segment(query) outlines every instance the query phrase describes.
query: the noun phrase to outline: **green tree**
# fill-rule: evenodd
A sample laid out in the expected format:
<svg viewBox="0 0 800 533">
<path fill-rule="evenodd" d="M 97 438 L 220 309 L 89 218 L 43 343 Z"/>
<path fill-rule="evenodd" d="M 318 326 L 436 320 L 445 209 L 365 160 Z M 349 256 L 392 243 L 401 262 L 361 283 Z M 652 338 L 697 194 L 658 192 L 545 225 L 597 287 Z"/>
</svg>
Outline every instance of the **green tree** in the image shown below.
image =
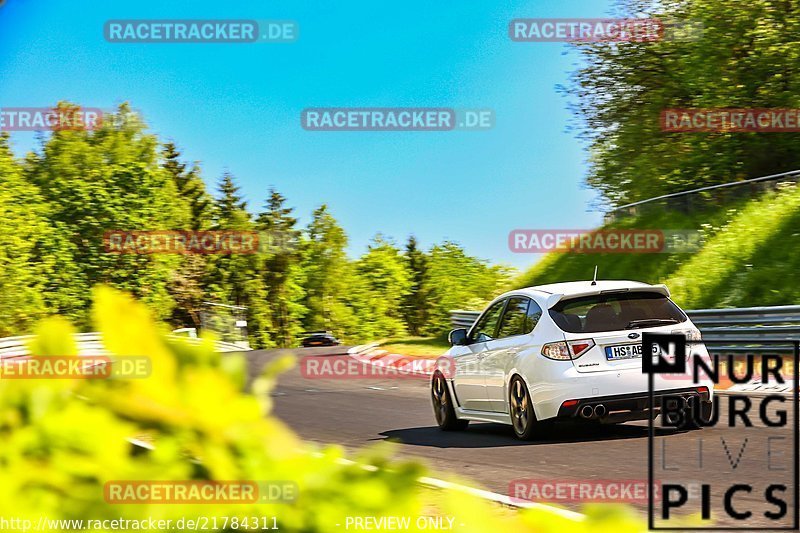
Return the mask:
<svg viewBox="0 0 800 533">
<path fill-rule="evenodd" d="M 205 230 L 209 228 L 212 216 L 213 200 L 207 192 L 198 167 L 187 170 L 187 165 L 181 161 L 181 153 L 173 142 L 167 142 L 162 151 L 162 167 L 174 182 L 182 209 L 181 219 L 173 229 Z M 191 326 L 199 329 L 201 325 L 200 316 L 205 295 L 205 279 L 209 266 L 208 257 L 198 254 L 190 254 L 179 257 L 180 265 L 171 272 L 171 278 L 168 286 L 170 294 L 176 303 L 171 319 L 174 326 Z"/>
<path fill-rule="evenodd" d="M 262 243 L 266 244 L 264 270 L 264 280 L 272 312 L 271 318 L 274 342 L 281 347 L 288 347 L 293 345 L 303 329 L 301 320 L 307 311 L 302 302 L 304 294 L 303 284 L 304 278 L 301 263 L 301 231 L 296 228 L 297 219 L 292 216 L 293 209 L 285 206 L 285 198 L 273 188 L 269 192 L 269 197 L 262 213 L 258 215 L 256 227 L 260 232 L 259 236 Z"/>
<path fill-rule="evenodd" d="M 491 266 L 485 261 L 467 255 L 460 245 L 448 241 L 432 247 L 428 262 L 431 293 L 431 319 L 424 333 L 433 335 L 439 334 L 450 329 L 450 311 L 457 309 L 477 309 L 482 307 L 490 300 L 502 292 L 509 281 L 512 269 L 502 266 Z"/>
<path fill-rule="evenodd" d="M 615 15 L 626 17 L 652 16 L 671 23 L 679 21 L 701 24 L 703 29 L 689 39 L 666 39 L 656 42 L 597 43 L 576 45 L 585 59 L 567 87 L 578 119 L 578 133 L 588 141 L 590 169 L 588 184 L 600 191 L 607 203 L 620 204 L 680 190 L 800 168 L 799 133 L 664 133 L 659 122 L 662 110 L 674 108 L 800 108 L 800 48 L 795 44 L 800 26 L 800 4 L 793 2 L 718 0 L 682 0 L 654 3 L 641 0 L 620 0 Z"/>
<path fill-rule="evenodd" d="M 223 175 L 219 185 L 219 194 L 215 202 L 215 223 L 218 228 L 226 225 L 226 229 L 251 229 L 250 216 L 247 210 L 247 203 L 239 193 L 239 188 L 236 184 L 233 175 L 226 171 Z"/>
<path fill-rule="evenodd" d="M 25 178 L 22 164 L 15 159 L 9 146 L 9 135 L 3 131 L 0 135 L 0 218 L 3 222 L 0 226 L 0 336 L 10 336 L 29 332 L 36 321 L 47 314 L 47 307 L 43 292 L 52 261 L 37 260 L 37 255 L 46 251 L 49 255 L 56 251 L 47 245 L 53 242 L 52 230 L 47 223 L 43 201 L 37 187 Z"/>
<path fill-rule="evenodd" d="M 377 338 L 404 334 L 406 330 L 403 318 L 403 302 L 410 289 L 409 276 L 403 256 L 395 245 L 378 233 L 368 246 L 368 251 L 355 263 L 354 273 L 358 280 L 358 290 L 353 291 L 352 305 L 358 318 L 358 326 L 357 335 L 362 338 Z"/>
<path fill-rule="evenodd" d="M 178 195 L 182 202 L 187 203 L 188 215 L 188 229 L 203 230 L 209 227 L 212 219 L 213 199 L 208 193 L 204 182 L 200 174 L 200 170 L 196 165 L 187 171 L 187 165 L 180 160 L 181 155 L 174 142 L 169 142 L 164 145 L 162 153 L 163 161 L 162 166 L 172 178 L 176 186 Z"/>
<path fill-rule="evenodd" d="M 306 330 L 331 330 L 340 337 L 347 338 L 351 336 L 356 324 L 353 313 L 347 304 L 351 297 L 348 283 L 352 278 L 352 272 L 345 250 L 348 240 L 344 231 L 329 211 L 327 205 L 323 205 L 312 212 L 312 219 L 307 228 L 307 239 L 305 245 L 303 269 L 306 277 L 306 292 L 304 304 L 308 311 L 304 321 Z"/>
<path fill-rule="evenodd" d="M 270 334 L 272 327 L 270 319 L 271 312 L 262 275 L 264 267 L 264 254 L 260 253 L 242 254 L 218 255 L 210 259 L 211 264 L 208 282 L 208 292 L 213 300 L 223 304 L 247 307 L 247 325 L 250 344 L 255 348 L 266 348 L 274 345 Z M 219 194 L 215 202 L 213 230 L 255 231 L 255 227 L 242 197 L 232 175 L 226 172 L 220 181 Z"/>
<path fill-rule="evenodd" d="M 429 318 L 430 292 L 427 259 L 424 251 L 419 249 L 417 239 L 412 234 L 407 241 L 405 256 L 409 273 L 410 285 L 408 293 L 404 298 L 403 309 L 403 314 L 409 333 L 413 335 L 420 335 L 427 324 Z"/>
<path fill-rule="evenodd" d="M 103 243 L 104 233 L 109 230 L 152 230 L 170 228 L 182 218 L 175 185 L 159 164 L 158 142 L 154 136 L 145 132 L 145 123 L 123 103 L 114 116 L 95 131 L 80 129 L 55 131 L 45 140 L 40 154 L 30 155 L 26 165 L 27 176 L 38 188 L 47 207 L 47 220 L 56 233 L 52 244 L 59 250 L 56 261 L 65 269 L 54 268 L 55 277 L 49 281 L 45 292 L 49 307 L 87 326 L 91 288 L 98 283 L 108 283 L 131 292 L 151 306 L 159 319 L 169 317 L 174 304 L 168 290 L 170 274 L 178 262 L 174 256 L 106 253 Z M 60 111 L 74 110 L 76 106 L 63 103 L 56 108 Z"/>
</svg>

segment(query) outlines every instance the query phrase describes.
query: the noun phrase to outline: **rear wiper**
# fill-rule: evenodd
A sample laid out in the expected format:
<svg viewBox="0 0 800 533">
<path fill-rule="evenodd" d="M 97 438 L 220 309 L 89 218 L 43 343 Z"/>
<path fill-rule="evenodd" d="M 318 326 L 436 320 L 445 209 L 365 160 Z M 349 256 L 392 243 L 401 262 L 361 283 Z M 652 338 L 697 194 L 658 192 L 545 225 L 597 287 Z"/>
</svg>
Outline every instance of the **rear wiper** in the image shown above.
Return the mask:
<svg viewBox="0 0 800 533">
<path fill-rule="evenodd" d="M 665 319 L 643 319 L 630 321 L 626 326 L 625 329 L 633 329 L 639 327 L 643 327 L 678 323 L 679 321 L 675 319 L 671 318 Z"/>
</svg>

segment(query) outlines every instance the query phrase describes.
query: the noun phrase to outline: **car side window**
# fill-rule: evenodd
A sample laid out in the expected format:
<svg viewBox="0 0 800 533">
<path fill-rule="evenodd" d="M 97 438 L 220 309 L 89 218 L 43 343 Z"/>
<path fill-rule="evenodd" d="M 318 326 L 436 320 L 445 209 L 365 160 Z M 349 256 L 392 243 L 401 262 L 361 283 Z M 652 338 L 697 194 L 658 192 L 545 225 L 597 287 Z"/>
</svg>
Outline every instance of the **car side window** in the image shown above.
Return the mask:
<svg viewBox="0 0 800 533">
<path fill-rule="evenodd" d="M 528 306 L 525 324 L 524 332 L 528 333 L 532 332 L 535 327 L 540 319 L 542 315 L 542 309 L 534 300 L 530 300 L 529 306 Z"/>
<path fill-rule="evenodd" d="M 525 329 L 528 315 L 529 299 L 525 297 L 517 296 L 510 298 L 503 315 L 497 336 L 497 338 L 508 337 L 528 333 Z"/>
<path fill-rule="evenodd" d="M 473 329 L 470 338 L 473 342 L 485 342 L 494 339 L 502 310 L 506 300 L 505 299 L 495 303 L 489 308 L 479 320 Z"/>
</svg>

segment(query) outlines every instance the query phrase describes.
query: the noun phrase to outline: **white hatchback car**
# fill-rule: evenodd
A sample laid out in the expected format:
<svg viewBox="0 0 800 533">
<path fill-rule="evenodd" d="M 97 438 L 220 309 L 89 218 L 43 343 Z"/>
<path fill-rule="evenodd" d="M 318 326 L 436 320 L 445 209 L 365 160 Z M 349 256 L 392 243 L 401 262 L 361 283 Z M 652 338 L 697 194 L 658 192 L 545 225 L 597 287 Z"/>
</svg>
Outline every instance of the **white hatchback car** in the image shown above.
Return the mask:
<svg viewBox="0 0 800 533">
<path fill-rule="evenodd" d="M 540 422 L 561 419 L 593 420 L 603 423 L 616 423 L 655 417 L 665 396 L 700 406 L 704 420 L 711 415 L 714 383 L 709 379 L 696 383 L 687 375 L 655 374 L 654 379 L 655 406 L 650 409 L 647 375 L 642 372 L 642 332 L 682 334 L 688 339 L 687 352 L 709 360 L 708 352 L 700 340 L 700 333 L 682 310 L 671 301 L 667 287 L 631 281 L 582 281 L 535 286 L 505 293 L 492 302 L 469 329 L 455 329 L 450 334 L 451 347 L 442 359 L 450 368 L 437 367 L 432 376 L 431 388 L 434 411 L 439 427 L 445 430 L 465 429 L 470 420 L 510 424 L 520 439 L 532 439 Z"/>
</svg>

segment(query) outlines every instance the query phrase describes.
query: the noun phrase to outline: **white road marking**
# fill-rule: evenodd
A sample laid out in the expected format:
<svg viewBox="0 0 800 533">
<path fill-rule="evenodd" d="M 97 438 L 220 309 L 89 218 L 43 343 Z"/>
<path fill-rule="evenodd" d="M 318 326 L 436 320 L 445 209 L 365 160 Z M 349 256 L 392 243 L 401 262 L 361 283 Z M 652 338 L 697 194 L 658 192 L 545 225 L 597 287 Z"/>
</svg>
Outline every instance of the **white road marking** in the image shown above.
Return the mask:
<svg viewBox="0 0 800 533">
<path fill-rule="evenodd" d="M 420 484 L 430 487 L 445 490 L 451 490 L 464 493 L 503 505 L 507 507 L 537 509 L 574 521 L 581 521 L 585 519 L 586 515 L 566 509 L 536 502 L 513 499 L 506 495 L 430 477 L 424 476 L 417 479 Z M 345 458 L 340 458 L 335 461 L 340 465 L 351 466 L 355 465 L 365 470 L 373 472 L 379 469 L 373 465 L 361 464 Z M 316 452 L 312 454 L 317 457 L 323 457 L 322 453 Z"/>
</svg>

